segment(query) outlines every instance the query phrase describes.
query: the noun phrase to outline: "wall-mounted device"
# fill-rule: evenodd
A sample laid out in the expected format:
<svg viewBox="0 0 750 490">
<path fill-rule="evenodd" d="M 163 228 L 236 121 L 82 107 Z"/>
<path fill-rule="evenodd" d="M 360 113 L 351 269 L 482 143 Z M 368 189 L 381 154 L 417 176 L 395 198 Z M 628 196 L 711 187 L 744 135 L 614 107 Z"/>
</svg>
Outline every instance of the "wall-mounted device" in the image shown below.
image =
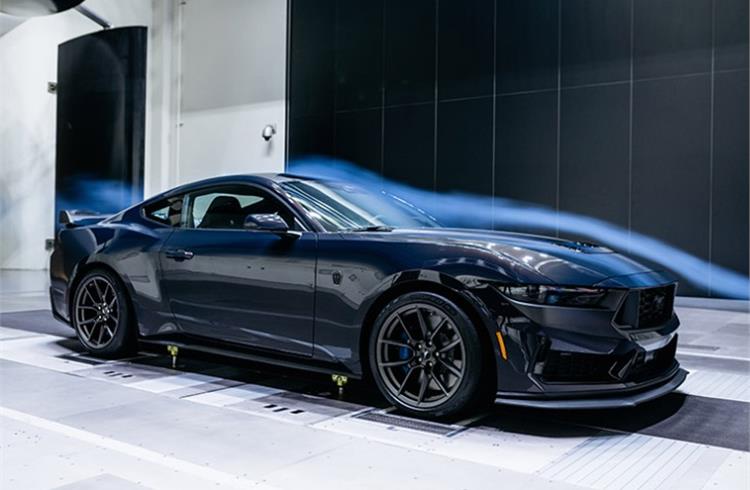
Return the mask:
<svg viewBox="0 0 750 490">
<path fill-rule="evenodd" d="M 272 138 L 276 133 L 276 126 L 271 124 L 267 124 L 263 129 L 261 134 L 262 138 L 266 141 L 270 141 Z"/>
</svg>

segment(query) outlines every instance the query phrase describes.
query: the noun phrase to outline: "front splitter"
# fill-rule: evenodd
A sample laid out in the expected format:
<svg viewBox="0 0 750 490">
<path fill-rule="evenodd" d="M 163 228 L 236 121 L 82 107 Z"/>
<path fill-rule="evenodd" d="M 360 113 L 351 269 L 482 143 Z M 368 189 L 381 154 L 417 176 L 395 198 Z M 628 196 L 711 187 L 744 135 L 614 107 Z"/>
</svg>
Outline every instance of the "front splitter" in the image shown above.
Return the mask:
<svg viewBox="0 0 750 490">
<path fill-rule="evenodd" d="M 544 398 L 525 399 L 515 398 L 496 397 L 495 403 L 499 404 L 517 406 L 550 409 L 597 409 L 633 407 L 643 403 L 663 396 L 675 390 L 684 382 L 689 373 L 683 369 L 678 369 L 677 373 L 666 382 L 655 387 L 634 393 L 628 393 L 618 397 L 616 393 L 599 397 L 562 399 Z"/>
</svg>

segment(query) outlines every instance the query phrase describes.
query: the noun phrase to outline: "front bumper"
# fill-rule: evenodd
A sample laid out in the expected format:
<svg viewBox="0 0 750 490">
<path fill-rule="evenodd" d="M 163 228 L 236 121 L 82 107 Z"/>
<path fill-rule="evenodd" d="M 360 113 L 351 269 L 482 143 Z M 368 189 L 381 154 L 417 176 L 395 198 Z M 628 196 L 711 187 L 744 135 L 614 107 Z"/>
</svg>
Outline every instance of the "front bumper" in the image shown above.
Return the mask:
<svg viewBox="0 0 750 490">
<path fill-rule="evenodd" d="M 496 397 L 498 403 L 553 408 L 595 408 L 633 406 L 669 393 L 683 382 L 687 374 L 675 359 L 679 321 L 673 313 L 671 302 L 666 302 L 665 315 L 650 324 L 629 322 L 623 313 L 634 303 L 641 310 L 638 300 L 642 291 L 657 288 L 674 291 L 674 286 L 657 284 L 645 290 L 633 289 L 612 289 L 598 308 L 567 307 L 522 303 L 488 288 L 475 290 L 494 322 L 492 336 L 497 335 L 502 346 L 496 350 L 495 360 L 497 386 Z"/>
<path fill-rule="evenodd" d="M 524 394 L 497 392 L 495 402 L 500 404 L 527 407 L 551 409 L 592 409 L 632 407 L 668 394 L 680 386 L 686 379 L 688 372 L 683 369 L 675 362 L 675 366 L 667 374 L 636 385 L 615 387 L 606 391 L 588 392 L 578 392 L 574 394 L 564 395 L 543 393 L 533 394 Z"/>
</svg>

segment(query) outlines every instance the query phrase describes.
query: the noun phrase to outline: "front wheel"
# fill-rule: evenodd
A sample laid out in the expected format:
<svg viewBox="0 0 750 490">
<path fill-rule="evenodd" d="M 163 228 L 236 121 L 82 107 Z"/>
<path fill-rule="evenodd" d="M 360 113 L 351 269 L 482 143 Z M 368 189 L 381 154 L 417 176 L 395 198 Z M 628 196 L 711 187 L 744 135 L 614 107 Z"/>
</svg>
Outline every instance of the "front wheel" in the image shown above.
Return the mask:
<svg viewBox="0 0 750 490">
<path fill-rule="evenodd" d="M 93 354 L 104 357 L 113 357 L 130 353 L 135 343 L 130 320 L 130 311 L 125 292 L 118 278 L 108 271 L 104 270 L 95 270 L 88 273 L 80 280 L 74 294 L 71 315 L 72 324 L 82 345 Z"/>
<path fill-rule="evenodd" d="M 440 295 L 432 293 L 406 293 L 388 304 L 376 319 L 369 343 L 369 356 L 371 371 L 380 390 L 388 400 L 402 410 L 414 415 L 432 417 L 443 417 L 457 414 L 474 405 L 479 398 L 482 375 L 482 351 L 478 333 L 468 317 L 455 303 Z"/>
</svg>

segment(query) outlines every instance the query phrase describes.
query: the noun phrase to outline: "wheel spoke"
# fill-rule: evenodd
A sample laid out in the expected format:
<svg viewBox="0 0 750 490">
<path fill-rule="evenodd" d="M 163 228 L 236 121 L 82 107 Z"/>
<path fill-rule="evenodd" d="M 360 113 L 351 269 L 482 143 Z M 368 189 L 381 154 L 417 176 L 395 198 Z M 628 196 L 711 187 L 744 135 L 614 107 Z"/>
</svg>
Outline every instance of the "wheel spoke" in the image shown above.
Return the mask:
<svg viewBox="0 0 750 490">
<path fill-rule="evenodd" d="M 452 364 L 447 362 L 442 359 L 438 358 L 438 362 L 451 372 L 451 373 L 460 378 L 462 376 L 462 372 Z"/>
<path fill-rule="evenodd" d="M 449 396 L 449 392 L 448 391 L 440 380 L 439 377 L 434 374 L 434 372 L 431 372 L 430 375 L 431 377 L 436 383 L 442 392 L 447 396 Z"/>
<path fill-rule="evenodd" d="M 91 342 L 93 342 L 94 333 L 96 328 L 99 323 L 97 319 L 89 328 L 87 332 L 86 338 Z"/>
<path fill-rule="evenodd" d="M 422 313 L 422 309 L 418 308 L 416 308 L 416 314 L 418 318 L 420 329 L 422 336 L 423 340 L 428 338 L 428 328 L 427 323 Z"/>
<path fill-rule="evenodd" d="M 447 318 L 443 318 L 435 329 L 431 332 L 430 337 L 430 341 L 432 341 L 437 334 L 443 326 L 444 326 L 448 323 L 448 319 Z"/>
<path fill-rule="evenodd" d="M 462 341 L 460 337 L 455 339 L 445 346 L 444 346 L 438 350 L 438 352 L 443 353 L 444 353 L 460 345 Z"/>
<path fill-rule="evenodd" d="M 411 367 L 407 373 L 398 389 L 397 396 L 401 395 L 409 379 L 416 368 L 415 367 Z"/>
<path fill-rule="evenodd" d="M 96 292 L 99 299 L 99 303 L 103 303 L 105 301 L 101 290 L 98 284 L 98 280 L 94 279 L 92 282 Z"/>
<path fill-rule="evenodd" d="M 424 368 L 421 369 L 420 376 L 420 387 L 418 395 L 418 404 L 421 404 L 423 402 L 429 383 L 429 378 Z"/>
<path fill-rule="evenodd" d="M 101 344 L 103 339 L 103 335 L 105 330 L 105 325 L 106 324 L 102 323 L 99 328 L 99 334 L 97 342 L 99 344 Z"/>
<path fill-rule="evenodd" d="M 397 317 L 398 321 L 402 328 L 405 332 L 409 340 L 409 341 L 414 342 L 414 339 L 407 327 L 406 324 L 400 314 Z"/>
<path fill-rule="evenodd" d="M 406 360 L 402 360 L 389 362 L 385 362 L 381 363 L 381 366 L 386 367 L 393 367 L 402 366 L 407 364 L 411 361 L 408 359 Z"/>
<path fill-rule="evenodd" d="M 413 351 L 414 349 L 411 345 L 401 342 L 399 342 L 391 340 L 383 339 L 385 340 L 381 340 L 381 344 L 386 345 L 388 345 L 401 348 L 407 348 Z"/>
</svg>

